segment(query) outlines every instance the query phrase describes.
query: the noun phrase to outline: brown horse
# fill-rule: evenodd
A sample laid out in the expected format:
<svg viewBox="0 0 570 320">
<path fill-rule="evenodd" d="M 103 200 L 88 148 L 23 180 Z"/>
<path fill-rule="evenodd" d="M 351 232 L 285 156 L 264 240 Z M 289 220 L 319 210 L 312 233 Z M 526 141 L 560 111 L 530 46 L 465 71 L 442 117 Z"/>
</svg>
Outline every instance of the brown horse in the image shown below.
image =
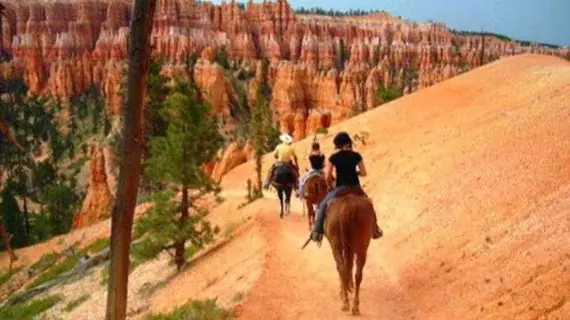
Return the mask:
<svg viewBox="0 0 570 320">
<path fill-rule="evenodd" d="M 325 178 L 321 175 L 317 174 L 307 179 L 304 185 L 303 190 L 303 197 L 305 200 L 308 210 L 309 230 L 311 230 L 314 224 L 315 216 L 315 206 L 318 206 L 327 194 L 327 184 Z"/>
<path fill-rule="evenodd" d="M 342 302 L 342 310 L 347 312 L 350 308 L 348 293 L 355 289 L 352 307 L 352 315 L 360 315 L 359 304 L 359 293 L 363 275 L 363 269 L 366 263 L 367 251 L 373 231 L 374 221 L 374 209 L 371 200 L 361 192 L 357 194 L 352 193 L 338 197 L 331 201 L 326 210 L 326 218 L 324 224 L 325 236 L 330 243 L 340 279 L 340 295 Z M 356 271 L 353 281 L 353 264 L 356 259 Z"/>
</svg>

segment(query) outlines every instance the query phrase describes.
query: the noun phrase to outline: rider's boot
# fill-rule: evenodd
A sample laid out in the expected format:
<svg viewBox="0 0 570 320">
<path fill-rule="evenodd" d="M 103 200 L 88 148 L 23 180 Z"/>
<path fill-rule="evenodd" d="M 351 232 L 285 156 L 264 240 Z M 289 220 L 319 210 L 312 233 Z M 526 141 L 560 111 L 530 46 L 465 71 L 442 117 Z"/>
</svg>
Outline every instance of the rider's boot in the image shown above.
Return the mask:
<svg viewBox="0 0 570 320">
<path fill-rule="evenodd" d="M 381 228 L 378 225 L 377 220 L 376 213 L 374 213 L 374 222 L 372 239 L 378 239 L 382 237 L 383 236 L 383 232 Z"/>
<path fill-rule="evenodd" d="M 264 183 L 264 188 L 267 189 L 269 188 L 270 184 L 273 174 L 273 172 L 275 168 L 275 163 L 273 163 L 268 172 L 267 177 Z"/>
</svg>

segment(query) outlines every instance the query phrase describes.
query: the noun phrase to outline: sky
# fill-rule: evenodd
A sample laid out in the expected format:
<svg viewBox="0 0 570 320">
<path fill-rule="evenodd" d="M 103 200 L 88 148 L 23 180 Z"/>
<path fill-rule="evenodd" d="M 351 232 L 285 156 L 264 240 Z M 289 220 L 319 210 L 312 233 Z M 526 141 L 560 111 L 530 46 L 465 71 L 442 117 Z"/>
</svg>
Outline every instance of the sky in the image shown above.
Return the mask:
<svg viewBox="0 0 570 320">
<path fill-rule="evenodd" d="M 413 21 L 424 22 L 431 20 L 444 23 L 450 28 L 463 30 L 492 32 L 503 34 L 515 39 L 535 41 L 560 45 L 570 46 L 570 0 L 289 0 L 290 4 L 295 8 L 303 7 L 307 8 L 318 7 L 325 9 L 341 10 L 356 9 L 371 10 L 369 9 L 384 10 L 391 14 Z M 236 0 L 240 2 L 248 2 L 245 0 Z M 218 4 L 221 0 L 213 0 Z M 254 2 L 261 2 L 261 0 L 254 0 Z"/>
</svg>

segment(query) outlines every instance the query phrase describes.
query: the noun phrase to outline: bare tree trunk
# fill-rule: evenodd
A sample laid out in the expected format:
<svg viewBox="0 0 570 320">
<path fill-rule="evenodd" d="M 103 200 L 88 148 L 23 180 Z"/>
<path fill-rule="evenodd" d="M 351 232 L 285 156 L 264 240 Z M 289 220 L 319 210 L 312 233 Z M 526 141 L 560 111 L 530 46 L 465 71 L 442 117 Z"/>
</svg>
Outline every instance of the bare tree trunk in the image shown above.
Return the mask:
<svg viewBox="0 0 570 320">
<path fill-rule="evenodd" d="M 17 261 L 18 259 L 17 255 L 14 252 L 11 247 L 11 241 L 12 235 L 10 235 L 4 227 L 3 223 L 1 221 L 0 223 L 0 235 L 2 238 L 4 246 L 9 255 L 10 262 L 10 266 L 9 271 L 13 270 L 12 269 L 13 262 Z"/>
<path fill-rule="evenodd" d="M 23 177 L 24 189 L 22 193 L 23 207 L 23 212 L 25 225 L 26 237 L 26 244 L 29 244 L 30 240 L 31 228 L 27 203 L 28 189 L 28 178 L 24 170 L 22 156 L 20 153 L 19 158 L 19 164 L 21 172 L 21 177 Z"/>
<path fill-rule="evenodd" d="M 115 204 L 113 209 L 111 243 L 111 260 L 109 268 L 109 281 L 106 314 L 106 320 L 124 320 L 126 316 L 128 286 L 129 260 L 132 226 L 140 175 L 142 144 L 144 96 L 146 87 L 150 53 L 150 38 L 154 13 L 156 5 L 156 0 L 135 0 L 130 29 L 129 56 L 129 65 L 126 102 L 123 109 L 124 121 L 122 158 Z"/>
<path fill-rule="evenodd" d="M 188 189 L 185 185 L 182 188 L 182 196 L 180 210 L 181 216 L 179 222 L 179 229 L 183 229 L 185 223 L 189 216 L 189 206 L 190 208 Z M 174 244 L 175 253 L 175 257 L 174 259 L 179 271 L 184 265 L 186 261 L 184 256 L 185 250 L 185 241 L 179 241 Z"/>
</svg>

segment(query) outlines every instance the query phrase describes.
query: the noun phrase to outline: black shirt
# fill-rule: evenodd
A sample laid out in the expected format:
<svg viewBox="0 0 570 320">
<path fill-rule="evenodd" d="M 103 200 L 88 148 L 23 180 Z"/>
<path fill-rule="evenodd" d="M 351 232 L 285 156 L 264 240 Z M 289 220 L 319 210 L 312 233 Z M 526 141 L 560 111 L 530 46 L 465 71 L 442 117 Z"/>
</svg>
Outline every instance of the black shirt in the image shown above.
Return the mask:
<svg viewBox="0 0 570 320">
<path fill-rule="evenodd" d="M 325 156 L 322 154 L 314 155 L 316 154 L 314 154 L 309 156 L 309 160 L 311 164 L 311 168 L 315 169 L 316 170 L 321 170 L 324 168 L 324 164 Z"/>
<path fill-rule="evenodd" d="M 357 164 L 362 160 L 362 156 L 357 152 L 350 150 L 341 150 L 330 156 L 329 161 L 335 167 L 336 171 L 336 186 L 360 186 L 360 183 L 357 171 Z"/>
</svg>

